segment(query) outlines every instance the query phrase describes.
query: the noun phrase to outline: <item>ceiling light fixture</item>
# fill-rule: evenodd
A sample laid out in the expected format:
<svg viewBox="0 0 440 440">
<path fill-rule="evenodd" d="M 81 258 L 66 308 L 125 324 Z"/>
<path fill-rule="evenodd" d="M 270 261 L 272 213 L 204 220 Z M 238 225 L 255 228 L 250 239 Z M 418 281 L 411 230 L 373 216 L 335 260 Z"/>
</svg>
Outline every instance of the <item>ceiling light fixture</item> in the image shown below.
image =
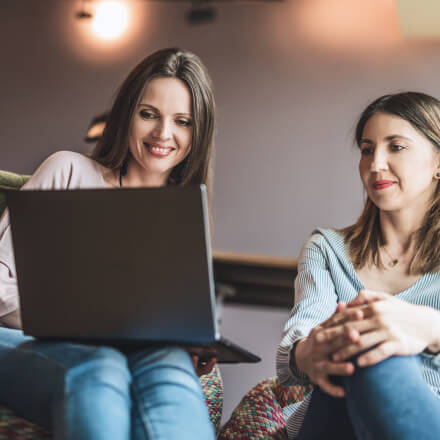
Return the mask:
<svg viewBox="0 0 440 440">
<path fill-rule="evenodd" d="M 187 22 L 192 25 L 195 25 L 215 22 L 217 14 L 215 7 L 211 4 L 210 0 L 197 0 L 192 2 L 191 9 L 188 10 L 185 15 Z"/>
<path fill-rule="evenodd" d="M 96 36 L 102 40 L 113 40 L 119 37 L 125 32 L 128 27 L 129 21 L 129 14 L 127 6 L 124 2 L 117 0 L 105 0 L 97 2 L 92 6 L 91 0 L 82 0 L 80 8 L 76 14 L 76 18 L 91 20 L 91 27 Z"/>
<path fill-rule="evenodd" d="M 93 18 L 94 27 L 96 27 L 96 32 L 104 39 L 116 38 L 107 36 L 107 32 L 113 29 L 113 34 L 117 34 L 119 27 L 124 28 L 128 23 L 127 12 L 122 10 L 125 6 L 123 2 L 114 0 L 98 2 L 95 9 L 95 13 L 91 12 L 90 5 L 93 0 L 80 0 L 82 1 L 80 10 L 76 14 L 77 19 L 88 19 Z M 281 2 L 285 0 L 188 0 L 186 1 L 191 1 L 191 8 L 185 14 L 186 21 L 192 25 L 196 25 L 206 23 L 211 23 L 215 21 L 217 17 L 217 12 L 213 4 L 214 1 L 217 3 L 222 2 L 259 2 L 263 1 L 268 2 Z M 177 1 L 175 0 L 162 0 L 165 1 Z"/>
<path fill-rule="evenodd" d="M 92 29 L 98 37 L 104 40 L 112 40 L 122 35 L 128 27 L 129 21 L 129 15 L 127 7 L 123 2 L 114 0 L 113 0 L 99 2 L 96 6 L 95 13 L 92 23 Z"/>
<path fill-rule="evenodd" d="M 77 11 L 76 16 L 79 19 L 89 19 L 93 17 L 93 15 L 89 8 L 89 0 L 82 0 L 81 3 L 80 9 Z M 87 8 L 86 6 L 87 4 Z"/>
</svg>

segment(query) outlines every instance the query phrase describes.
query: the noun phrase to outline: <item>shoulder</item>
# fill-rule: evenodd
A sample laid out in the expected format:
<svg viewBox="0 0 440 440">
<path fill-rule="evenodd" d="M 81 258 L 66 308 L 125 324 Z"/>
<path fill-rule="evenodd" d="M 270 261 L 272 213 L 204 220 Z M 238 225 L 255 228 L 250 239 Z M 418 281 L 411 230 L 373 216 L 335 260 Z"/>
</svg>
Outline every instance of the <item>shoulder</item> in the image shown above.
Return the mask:
<svg viewBox="0 0 440 440">
<path fill-rule="evenodd" d="M 59 151 L 52 154 L 43 162 L 41 166 L 45 166 L 47 168 L 53 168 L 59 170 L 65 168 L 70 168 L 74 167 L 77 168 L 94 166 L 97 163 L 90 158 L 82 154 L 76 152 L 68 151 Z"/>
<path fill-rule="evenodd" d="M 317 228 L 311 233 L 301 252 L 300 258 L 300 262 L 312 261 L 312 260 L 325 262 L 328 264 L 338 261 L 342 263 L 348 263 L 348 257 L 344 234 L 339 229 L 331 229 Z"/>
<path fill-rule="evenodd" d="M 90 158 L 82 154 L 69 151 L 59 151 L 49 156 L 38 168 L 24 187 L 28 189 L 58 189 L 77 188 L 89 184 L 93 186 L 99 184 L 102 180 L 102 174 L 100 171 L 100 165 Z"/>
<path fill-rule="evenodd" d="M 324 228 L 316 228 L 312 233 L 306 243 L 305 247 L 316 247 L 321 249 L 334 248 L 341 248 L 341 250 L 345 250 L 345 241 L 344 236 L 341 230 L 336 229 Z"/>
</svg>

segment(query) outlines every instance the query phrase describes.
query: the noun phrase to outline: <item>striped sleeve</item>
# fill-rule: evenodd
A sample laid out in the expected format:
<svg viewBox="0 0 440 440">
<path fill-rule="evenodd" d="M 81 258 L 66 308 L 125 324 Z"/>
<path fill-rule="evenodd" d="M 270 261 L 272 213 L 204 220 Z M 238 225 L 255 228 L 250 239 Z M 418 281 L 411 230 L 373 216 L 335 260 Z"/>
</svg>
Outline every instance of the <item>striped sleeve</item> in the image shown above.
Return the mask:
<svg viewBox="0 0 440 440">
<path fill-rule="evenodd" d="M 291 368 L 290 355 L 294 344 L 309 334 L 311 330 L 332 315 L 337 306 L 338 299 L 332 278 L 328 268 L 327 255 L 323 241 L 324 237 L 320 234 L 314 234 L 302 250 L 298 266 L 298 274 L 295 281 L 295 302 L 286 324 L 280 345 L 277 352 L 276 363 L 277 375 L 280 383 L 284 385 L 295 385 L 308 383 L 307 377 L 295 369 Z"/>
</svg>

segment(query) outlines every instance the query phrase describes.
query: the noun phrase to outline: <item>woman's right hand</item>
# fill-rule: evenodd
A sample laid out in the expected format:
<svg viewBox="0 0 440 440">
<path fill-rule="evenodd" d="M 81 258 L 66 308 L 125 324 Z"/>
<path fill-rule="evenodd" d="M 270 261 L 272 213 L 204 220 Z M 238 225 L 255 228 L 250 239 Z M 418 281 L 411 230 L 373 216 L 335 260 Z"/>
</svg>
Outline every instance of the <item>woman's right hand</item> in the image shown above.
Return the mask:
<svg viewBox="0 0 440 440">
<path fill-rule="evenodd" d="M 333 384 L 329 377 L 330 375 L 343 376 L 348 376 L 354 373 L 355 368 L 353 363 L 348 361 L 340 362 L 336 362 L 331 359 L 331 355 L 339 345 L 346 345 L 348 340 L 332 341 L 331 345 L 328 341 L 320 342 L 317 340 L 317 336 L 326 326 L 328 322 L 334 323 L 334 316 L 346 308 L 346 304 L 340 303 L 335 312 L 329 319 L 313 329 L 309 335 L 297 343 L 294 352 L 295 356 L 296 366 L 300 372 L 306 373 L 312 383 L 316 384 L 324 391 L 334 397 L 345 397 L 345 391 L 343 387 Z M 357 337 L 354 333 L 353 335 L 347 335 L 346 338 Z"/>
</svg>

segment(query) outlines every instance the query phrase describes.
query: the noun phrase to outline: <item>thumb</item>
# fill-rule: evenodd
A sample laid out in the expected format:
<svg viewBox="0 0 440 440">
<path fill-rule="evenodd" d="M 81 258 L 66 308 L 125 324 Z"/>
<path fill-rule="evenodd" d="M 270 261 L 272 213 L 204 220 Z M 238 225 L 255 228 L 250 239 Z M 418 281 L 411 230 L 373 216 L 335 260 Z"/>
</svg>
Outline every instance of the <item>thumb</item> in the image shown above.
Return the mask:
<svg viewBox="0 0 440 440">
<path fill-rule="evenodd" d="M 365 289 L 361 289 L 363 290 L 360 290 L 357 297 L 352 301 L 348 303 L 348 307 L 358 306 L 385 299 L 389 297 L 389 295 L 385 293 Z"/>
</svg>

